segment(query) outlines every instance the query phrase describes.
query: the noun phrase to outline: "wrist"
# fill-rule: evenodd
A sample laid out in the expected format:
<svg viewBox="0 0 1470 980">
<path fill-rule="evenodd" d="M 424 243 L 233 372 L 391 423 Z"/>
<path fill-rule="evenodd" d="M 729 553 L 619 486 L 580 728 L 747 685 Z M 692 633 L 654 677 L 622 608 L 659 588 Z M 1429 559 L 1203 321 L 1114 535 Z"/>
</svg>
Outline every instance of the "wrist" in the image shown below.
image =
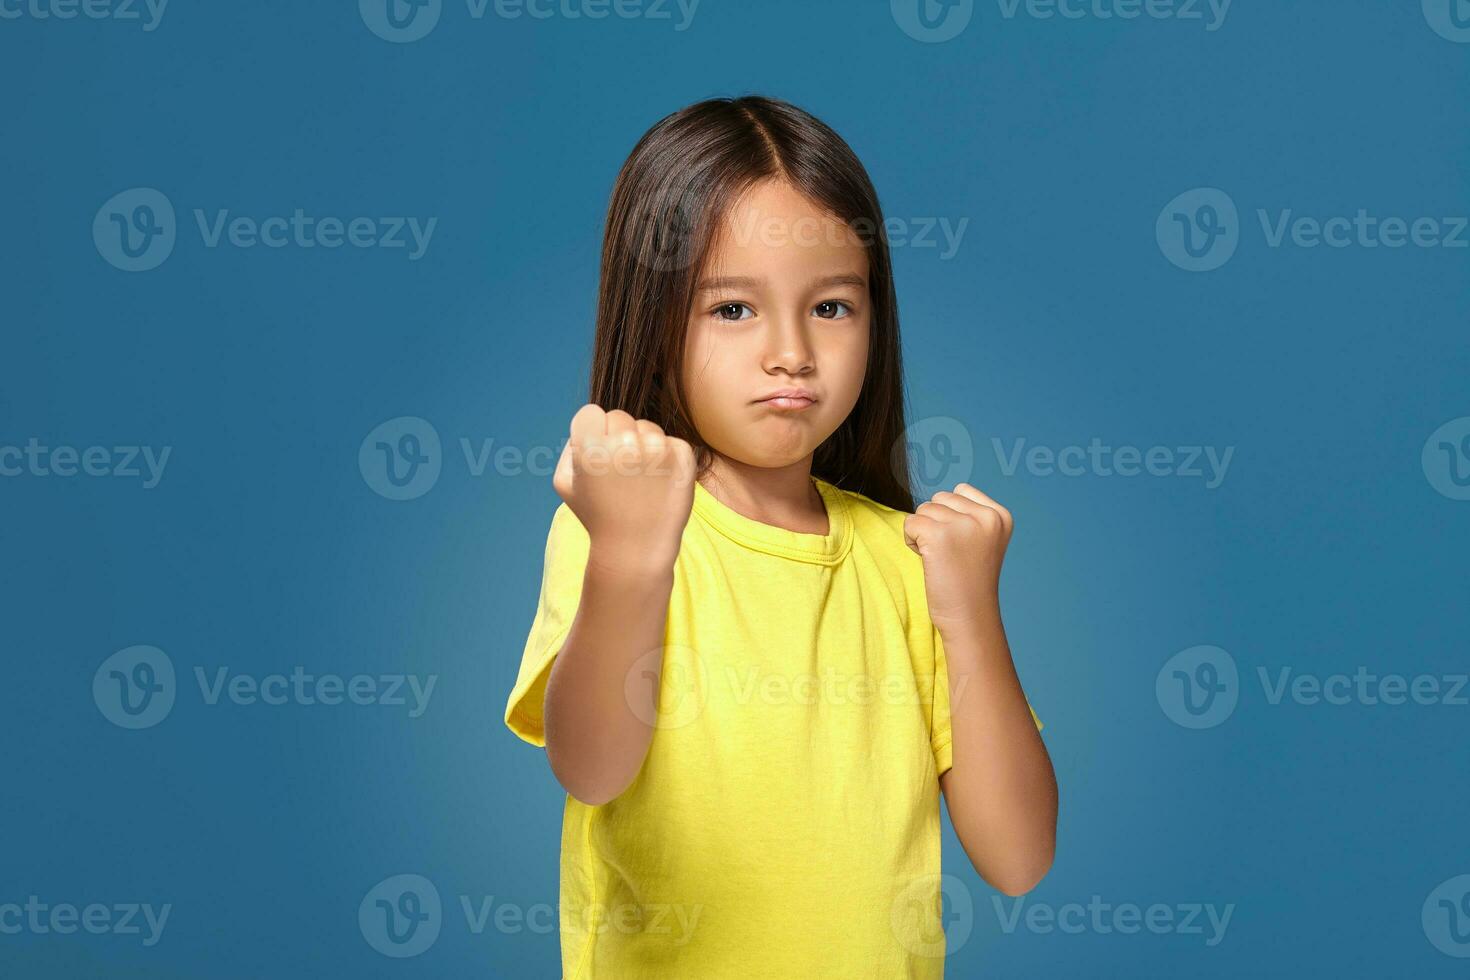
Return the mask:
<svg viewBox="0 0 1470 980">
<path fill-rule="evenodd" d="M 589 574 L 604 575 L 656 584 L 672 575 L 675 556 L 662 556 L 647 549 L 601 545 L 593 542 L 589 549 L 587 564 Z"/>
<path fill-rule="evenodd" d="M 986 601 L 956 614 L 930 618 L 943 639 L 948 644 L 953 640 L 982 636 L 1001 627 L 1001 614 L 998 601 Z"/>
</svg>

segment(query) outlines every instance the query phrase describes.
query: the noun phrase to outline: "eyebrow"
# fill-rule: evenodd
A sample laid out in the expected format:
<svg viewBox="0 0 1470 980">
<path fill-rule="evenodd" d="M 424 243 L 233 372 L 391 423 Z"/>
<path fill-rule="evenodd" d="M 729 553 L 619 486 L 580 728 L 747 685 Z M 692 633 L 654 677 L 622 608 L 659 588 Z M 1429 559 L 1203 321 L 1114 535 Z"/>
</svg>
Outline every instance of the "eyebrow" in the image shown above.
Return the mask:
<svg viewBox="0 0 1470 980">
<path fill-rule="evenodd" d="M 706 291 L 737 288 L 756 288 L 766 283 L 763 278 L 739 276 L 727 276 L 703 279 L 696 286 L 697 291 Z M 849 285 L 862 288 L 867 286 L 865 277 L 852 274 L 836 274 L 815 279 L 810 282 L 808 288 L 824 286 Z"/>
</svg>

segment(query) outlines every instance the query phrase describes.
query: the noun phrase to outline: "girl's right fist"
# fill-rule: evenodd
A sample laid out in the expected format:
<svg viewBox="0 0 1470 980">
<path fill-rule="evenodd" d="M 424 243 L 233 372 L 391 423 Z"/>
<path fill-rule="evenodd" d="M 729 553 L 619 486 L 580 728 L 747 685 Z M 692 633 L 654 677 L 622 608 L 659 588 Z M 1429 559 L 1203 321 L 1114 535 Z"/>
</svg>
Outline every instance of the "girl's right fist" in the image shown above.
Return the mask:
<svg viewBox="0 0 1470 980">
<path fill-rule="evenodd" d="M 591 551 L 600 560 L 622 568 L 664 571 L 673 567 L 693 503 L 695 458 L 689 442 L 666 434 L 655 422 L 635 418 L 623 410 L 606 411 L 591 402 L 581 407 L 571 420 L 569 438 L 553 477 L 554 488 L 588 531 Z"/>
</svg>

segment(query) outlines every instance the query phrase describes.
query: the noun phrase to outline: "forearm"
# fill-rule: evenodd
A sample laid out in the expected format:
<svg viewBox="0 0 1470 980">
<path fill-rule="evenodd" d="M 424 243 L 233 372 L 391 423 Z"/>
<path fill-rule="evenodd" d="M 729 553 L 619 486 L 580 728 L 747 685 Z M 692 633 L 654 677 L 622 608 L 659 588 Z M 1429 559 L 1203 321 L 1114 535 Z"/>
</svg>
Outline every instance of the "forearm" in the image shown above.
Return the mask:
<svg viewBox="0 0 1470 980">
<path fill-rule="evenodd" d="M 983 879 L 1007 894 L 1017 895 L 1030 890 L 1049 870 L 1054 855 L 1058 794 L 1052 766 L 1015 671 L 998 608 L 963 626 L 941 627 L 949 679 L 953 766 L 941 779 L 948 810 L 965 852 Z"/>
<path fill-rule="evenodd" d="M 631 562 L 599 553 L 595 545 L 588 559 L 577 614 L 547 680 L 544 708 L 546 750 L 551 769 L 568 793 L 584 803 L 599 805 L 616 797 L 635 779 L 651 744 L 669 600 L 673 582 L 672 565 Z"/>
</svg>

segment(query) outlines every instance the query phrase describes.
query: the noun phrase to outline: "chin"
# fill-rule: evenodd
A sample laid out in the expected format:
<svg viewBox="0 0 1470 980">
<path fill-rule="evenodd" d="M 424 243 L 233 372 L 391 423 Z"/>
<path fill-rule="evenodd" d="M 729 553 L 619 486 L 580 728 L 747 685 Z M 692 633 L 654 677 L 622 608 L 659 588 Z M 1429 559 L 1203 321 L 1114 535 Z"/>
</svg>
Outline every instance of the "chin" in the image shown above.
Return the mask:
<svg viewBox="0 0 1470 980">
<path fill-rule="evenodd" d="M 804 440 L 802 445 L 796 446 L 775 448 L 768 446 L 761 450 L 753 450 L 743 457 L 742 461 L 750 465 L 773 469 L 779 469 L 792 466 L 811 456 L 816 448 L 815 444 L 807 446 Z"/>
</svg>

